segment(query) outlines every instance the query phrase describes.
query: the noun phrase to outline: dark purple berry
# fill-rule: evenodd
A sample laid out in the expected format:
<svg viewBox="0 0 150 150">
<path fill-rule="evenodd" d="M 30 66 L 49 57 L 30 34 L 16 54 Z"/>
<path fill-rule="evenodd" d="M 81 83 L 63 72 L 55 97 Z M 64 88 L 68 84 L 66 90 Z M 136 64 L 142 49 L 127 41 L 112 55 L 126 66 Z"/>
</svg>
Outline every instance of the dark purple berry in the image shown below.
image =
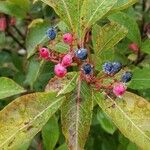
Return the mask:
<svg viewBox="0 0 150 150">
<path fill-rule="evenodd" d="M 103 70 L 105 73 L 110 75 L 115 74 L 120 71 L 122 67 L 121 63 L 117 62 L 106 62 L 103 66 Z"/>
<path fill-rule="evenodd" d="M 94 68 L 90 65 L 92 64 L 84 64 L 82 67 L 83 70 L 86 75 L 91 74 L 93 69 Z"/>
<path fill-rule="evenodd" d="M 54 40 L 56 37 L 56 32 L 55 28 L 51 27 L 53 28 L 49 28 L 46 33 L 47 35 L 50 40 Z"/>
<path fill-rule="evenodd" d="M 113 64 L 111 62 L 108 62 L 104 63 L 103 67 L 103 71 L 107 74 L 112 74 Z"/>
<path fill-rule="evenodd" d="M 113 70 L 111 70 L 115 73 L 118 73 L 121 69 L 122 68 L 122 64 L 119 62 L 113 62 L 112 66 L 113 64 Z"/>
<path fill-rule="evenodd" d="M 76 53 L 76 57 L 82 60 L 88 59 L 87 58 L 88 54 L 87 49 L 81 48 L 82 49 L 78 49 L 75 53 Z"/>
<path fill-rule="evenodd" d="M 129 82 L 132 78 L 133 74 L 132 73 L 128 71 L 129 72 L 125 72 L 122 76 L 121 81 L 125 83 Z"/>
</svg>

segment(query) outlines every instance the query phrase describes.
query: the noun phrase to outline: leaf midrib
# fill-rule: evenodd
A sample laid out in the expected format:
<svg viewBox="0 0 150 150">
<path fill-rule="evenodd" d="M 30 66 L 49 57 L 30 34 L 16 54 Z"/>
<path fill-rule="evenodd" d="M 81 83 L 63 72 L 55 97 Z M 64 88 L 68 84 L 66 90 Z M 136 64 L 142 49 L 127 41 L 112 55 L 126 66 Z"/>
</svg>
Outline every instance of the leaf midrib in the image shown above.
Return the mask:
<svg viewBox="0 0 150 150">
<path fill-rule="evenodd" d="M 98 53 L 98 55 L 102 55 L 100 54 L 104 51 L 101 51 L 108 45 L 111 40 L 115 38 L 122 29 L 127 29 L 125 28 L 124 28 L 122 25 L 117 33 L 116 31 L 116 35 L 115 33 L 114 36 L 111 37 L 100 49 Z M 120 39 L 122 39 L 121 37 Z M 115 44 L 114 43 L 114 45 L 115 45 Z"/>
<path fill-rule="evenodd" d="M 107 95 L 107 96 L 115 105 L 116 106 L 117 106 L 117 107 L 120 111 L 131 123 L 139 132 L 143 134 L 143 136 L 149 140 L 150 142 L 150 138 L 137 126 L 130 118 L 121 108 L 119 105 L 118 105 L 117 104 L 111 97 Z"/>
<path fill-rule="evenodd" d="M 63 93 L 69 86 L 70 84 L 71 86 L 72 81 L 76 78 L 77 74 L 74 75 L 74 76 L 70 81 L 65 87 L 65 88 L 60 91 L 59 92 L 56 97 L 57 97 Z"/>
<path fill-rule="evenodd" d="M 77 112 L 76 119 L 76 145 L 75 146 L 76 150 L 78 150 L 78 138 L 79 124 L 80 111 L 79 106 L 80 108 L 80 101 L 79 101 L 80 99 L 80 96 L 81 92 L 80 94 L 81 88 L 81 81 L 79 77 L 78 82 L 77 93 L 77 97 L 75 98 L 79 99 L 79 100 L 77 100 L 76 105 L 77 109 L 76 107 Z"/>
<path fill-rule="evenodd" d="M 72 30 L 73 28 L 74 30 L 71 17 L 69 13 L 68 8 L 64 0 L 61 0 L 63 4 L 67 14 Z"/>
<path fill-rule="evenodd" d="M 98 6 L 93 14 L 90 18 L 88 22 L 87 23 L 86 27 L 85 28 L 89 27 L 88 26 L 88 25 L 93 18 L 96 13 L 101 6 L 102 6 L 105 1 L 106 0 L 103 0 L 101 4 Z"/>
</svg>

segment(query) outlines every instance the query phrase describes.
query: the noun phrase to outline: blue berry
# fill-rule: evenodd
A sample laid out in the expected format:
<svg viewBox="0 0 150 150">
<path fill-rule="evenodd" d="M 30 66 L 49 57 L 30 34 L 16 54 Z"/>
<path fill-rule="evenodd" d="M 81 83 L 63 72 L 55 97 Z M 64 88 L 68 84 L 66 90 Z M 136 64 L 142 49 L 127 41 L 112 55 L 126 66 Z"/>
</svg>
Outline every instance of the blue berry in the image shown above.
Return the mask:
<svg viewBox="0 0 150 150">
<path fill-rule="evenodd" d="M 87 58 L 88 54 L 87 49 L 81 48 L 82 49 L 78 49 L 76 52 L 76 57 L 82 60 L 88 59 Z"/>
<path fill-rule="evenodd" d="M 125 83 L 129 82 L 132 78 L 132 76 L 133 76 L 131 72 L 125 72 L 122 76 L 121 81 Z"/>
<path fill-rule="evenodd" d="M 119 62 L 113 62 L 113 71 L 114 73 L 118 73 L 121 69 L 122 68 L 122 64 Z"/>
<path fill-rule="evenodd" d="M 110 62 L 106 62 L 103 66 L 103 71 L 107 74 L 112 74 L 113 64 Z"/>
<path fill-rule="evenodd" d="M 56 37 L 56 30 L 52 27 L 53 28 L 49 28 L 46 33 L 48 37 L 50 40 L 54 40 Z"/>
<path fill-rule="evenodd" d="M 114 63 L 110 62 L 106 62 L 103 66 L 103 71 L 107 74 L 112 75 L 110 74 L 114 74 L 120 71 L 122 67 L 121 63 L 117 62 L 112 62 Z"/>
<path fill-rule="evenodd" d="M 89 64 L 84 64 L 82 67 L 83 70 L 86 75 L 91 74 L 93 69 L 93 67 Z"/>
</svg>

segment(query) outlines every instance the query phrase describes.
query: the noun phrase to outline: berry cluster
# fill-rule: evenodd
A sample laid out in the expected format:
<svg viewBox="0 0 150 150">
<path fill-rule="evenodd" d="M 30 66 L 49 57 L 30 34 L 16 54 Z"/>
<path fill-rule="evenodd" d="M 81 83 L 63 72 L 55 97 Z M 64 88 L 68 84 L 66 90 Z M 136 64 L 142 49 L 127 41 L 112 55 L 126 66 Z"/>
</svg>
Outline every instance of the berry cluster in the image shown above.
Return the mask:
<svg viewBox="0 0 150 150">
<path fill-rule="evenodd" d="M 54 68 L 54 72 L 56 76 L 61 78 L 65 76 L 67 73 L 67 68 L 71 66 L 73 64 L 71 63 L 76 63 L 79 68 L 80 68 L 81 74 L 81 80 L 85 80 L 85 81 L 92 86 L 93 84 L 97 91 L 104 91 L 108 94 L 113 93 L 116 97 L 122 96 L 125 92 L 127 88 L 126 83 L 130 81 L 132 77 L 132 73 L 128 71 L 124 73 L 119 81 L 115 79 L 114 80 L 113 82 L 108 85 L 103 84 L 104 79 L 109 77 L 111 78 L 115 76 L 115 74 L 119 72 L 122 68 L 122 64 L 119 62 L 108 62 L 104 63 L 103 68 L 103 76 L 99 77 L 98 78 L 94 70 L 94 66 L 91 63 L 91 61 L 88 56 L 89 52 L 87 48 L 78 45 L 75 51 L 74 48 L 73 44 L 76 39 L 74 38 L 73 34 L 69 33 L 65 33 L 62 37 L 65 44 L 69 45 L 70 49 L 69 49 L 67 54 L 61 54 L 51 50 L 45 47 L 39 48 L 39 54 L 40 58 L 56 63 L 55 67 Z M 53 28 L 48 29 L 46 33 L 49 40 L 52 41 L 56 38 L 57 34 L 56 29 L 52 27 Z"/>
<path fill-rule="evenodd" d="M 106 62 L 103 66 L 103 70 L 106 74 L 111 75 L 113 75 L 117 73 L 121 70 L 122 66 L 122 64 L 118 62 Z"/>
<path fill-rule="evenodd" d="M 64 77 L 66 75 L 67 71 L 67 69 L 65 69 L 71 65 L 73 61 L 72 56 L 71 54 L 66 54 L 63 58 L 61 63 L 60 63 L 56 65 L 55 66 L 54 70 L 55 74 L 59 77 Z"/>
<path fill-rule="evenodd" d="M 112 90 L 114 94 L 118 97 L 118 96 L 122 96 L 125 92 L 127 88 L 126 89 L 125 83 L 129 82 L 132 78 L 132 73 L 128 71 L 126 72 L 122 75 L 122 76 L 120 81 L 115 84 L 114 83 L 113 89 L 114 90 Z M 103 70 L 105 74 L 112 76 L 113 76 L 117 73 L 122 69 L 122 64 L 118 62 L 106 62 L 103 66 Z"/>
</svg>

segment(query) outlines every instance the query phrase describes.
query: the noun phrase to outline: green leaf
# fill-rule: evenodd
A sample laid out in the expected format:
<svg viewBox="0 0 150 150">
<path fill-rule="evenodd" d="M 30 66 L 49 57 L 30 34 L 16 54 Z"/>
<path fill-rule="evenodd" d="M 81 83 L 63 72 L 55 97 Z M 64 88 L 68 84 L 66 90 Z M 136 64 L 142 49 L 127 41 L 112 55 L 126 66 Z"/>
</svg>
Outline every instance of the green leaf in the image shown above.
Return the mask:
<svg viewBox="0 0 150 150">
<path fill-rule="evenodd" d="M 36 51 L 36 47 L 47 39 L 46 32 L 49 27 L 49 23 L 47 22 L 46 22 L 42 21 L 44 22 L 39 22 L 35 24 L 34 25 L 34 26 L 30 28 L 26 38 L 26 48 L 28 52 L 28 56 L 27 56 L 28 58 L 32 56 L 37 50 Z"/>
<path fill-rule="evenodd" d="M 133 143 L 130 142 L 127 147 L 127 150 L 138 150 L 137 146 Z"/>
<path fill-rule="evenodd" d="M 70 93 L 71 94 L 66 95 L 66 101 L 65 101 L 61 110 L 61 117 L 63 133 L 64 133 L 67 142 L 68 148 L 70 150 L 83 150 L 84 148 L 85 143 L 87 139 L 88 134 L 90 127 L 92 116 L 93 103 L 92 99 L 92 95 L 91 91 L 88 86 L 85 82 L 81 83 L 83 81 L 78 80 L 78 82 L 75 90 Z"/>
<path fill-rule="evenodd" d="M 46 123 L 51 116 L 57 111 L 62 104 L 65 98 L 63 97 L 57 97 L 56 99 L 56 93 L 35 93 L 33 94 L 29 94 L 16 99 L 2 110 L 0 113 L 0 149 L 6 150 L 11 149 L 16 149 L 22 145 L 28 143 L 42 128 Z"/>
<path fill-rule="evenodd" d="M 67 53 L 69 48 L 69 46 L 62 42 L 60 42 L 56 44 L 55 47 L 55 51 L 59 52 L 60 53 Z"/>
<path fill-rule="evenodd" d="M 117 0 L 84 0 L 81 11 L 80 21 L 81 31 L 82 32 L 80 37 L 84 38 L 84 36 L 87 30 L 93 25 L 100 19 L 108 12 L 110 11 L 112 7 L 116 4 Z"/>
<path fill-rule="evenodd" d="M 142 44 L 141 49 L 141 51 L 142 51 L 148 54 L 150 54 L 150 39 L 145 40 Z"/>
<path fill-rule="evenodd" d="M 44 146 L 45 149 L 48 150 L 54 150 L 54 149 L 59 137 L 59 130 L 58 121 L 56 117 L 54 116 L 52 117 L 51 117 L 49 121 L 47 123 L 43 128 L 42 131 L 42 135 Z"/>
<path fill-rule="evenodd" d="M 69 29 L 65 22 L 61 21 L 57 24 L 57 26 L 61 32 L 62 31 L 64 33 L 70 32 L 69 31 Z"/>
<path fill-rule="evenodd" d="M 107 133 L 112 134 L 116 131 L 116 128 L 109 117 L 104 113 L 100 111 L 98 111 L 97 116 L 97 118 L 101 126 Z"/>
<path fill-rule="evenodd" d="M 0 32 L 0 42 L 1 48 L 4 47 L 5 47 L 6 41 L 6 37 L 5 32 Z"/>
<path fill-rule="evenodd" d="M 137 2 L 139 1 L 137 0 L 118 0 L 114 7 L 112 9 L 109 13 L 114 13 L 114 12 L 122 10 L 127 8 L 131 6 Z"/>
<path fill-rule="evenodd" d="M 45 89 L 45 91 L 51 91 L 58 92 L 58 95 L 70 93 L 75 87 L 77 85 L 75 84 L 78 76 L 78 73 L 76 72 L 71 72 L 69 73 L 63 78 L 59 78 L 56 76 L 50 80 Z"/>
<path fill-rule="evenodd" d="M 2 77 L 0 79 L 0 99 L 1 99 L 12 96 L 18 94 L 25 92 L 25 91 L 22 87 L 17 84 L 12 80 L 8 78 Z"/>
<path fill-rule="evenodd" d="M 108 17 L 111 21 L 113 21 L 117 22 L 122 25 L 128 29 L 128 33 L 127 36 L 131 41 L 136 43 L 140 45 L 141 45 L 141 37 L 139 29 L 137 24 L 134 18 L 133 18 L 129 16 L 125 13 L 121 12 L 120 12 L 113 14 Z"/>
<path fill-rule="evenodd" d="M 110 97 L 108 95 L 108 99 L 102 98 L 102 95 L 99 93 L 96 94 L 97 102 L 99 105 L 107 115 L 111 117 L 115 124 L 123 134 L 133 142 L 137 144 L 140 148 L 145 150 L 149 150 L 150 144 L 150 103 L 149 103 L 144 99 L 132 93 L 128 92 L 126 92 L 122 99 L 118 99 L 114 100 Z M 113 105 L 114 105 L 114 107 L 110 107 Z"/>
<path fill-rule="evenodd" d="M 29 10 L 30 4 L 29 0 L 22 0 L 21 2 L 21 4 L 19 0 L 8 0 L 6 1 L 1 1 L 0 4 L 0 12 L 13 16 L 19 17 L 20 18 L 24 18 Z"/>
<path fill-rule="evenodd" d="M 67 150 L 67 148 L 66 144 L 63 144 L 60 146 L 55 150 Z"/>
<path fill-rule="evenodd" d="M 55 11 L 60 17 L 69 27 L 72 31 L 73 32 L 78 33 L 79 21 L 81 8 L 83 1 L 84 0 L 40 0 L 52 7 Z"/>
<path fill-rule="evenodd" d="M 11 2 L 15 4 L 22 9 L 27 12 L 30 10 L 30 0 L 21 0 L 21 3 L 20 0 L 8 0 Z"/>
<path fill-rule="evenodd" d="M 117 0 L 94 0 L 94 3 L 93 0 L 58 0 L 60 1 L 52 0 L 40 0 L 42 1 L 52 7 L 53 7 L 56 12 L 65 23 L 69 26 L 72 31 L 78 35 L 78 38 L 82 38 L 83 39 L 85 34 L 87 30 L 88 29 L 100 19 L 116 4 Z"/>
<path fill-rule="evenodd" d="M 45 62 L 46 61 L 42 60 L 40 62 L 36 60 L 35 59 L 35 58 L 31 60 L 29 64 L 27 73 L 26 80 L 24 82 L 25 84 L 30 85 L 31 89 L 33 89 L 33 86 L 35 82 L 38 78 Z"/>
<path fill-rule="evenodd" d="M 93 28 L 92 34 L 92 38 L 93 46 L 95 54 L 93 57 L 93 61 L 94 61 L 96 65 L 96 69 L 99 70 L 101 69 L 101 63 L 102 65 L 103 61 L 107 61 L 109 59 L 114 58 L 114 51 L 111 49 L 125 37 L 127 33 L 127 29 L 117 23 L 113 22 L 110 23 L 102 27 L 98 26 L 100 25 L 95 25 Z"/>
<path fill-rule="evenodd" d="M 150 69 L 148 68 L 145 68 L 141 69 L 135 69 L 133 72 L 133 77 L 130 84 L 129 85 L 130 88 L 135 89 L 146 89 L 150 88 Z"/>
<path fill-rule="evenodd" d="M 100 55 L 103 50 L 107 50 L 111 49 L 125 37 L 128 31 L 127 30 L 127 29 L 117 23 L 113 22 L 110 23 L 102 27 L 98 26 L 100 25 L 95 25 L 93 28 L 93 34 L 92 32 L 93 37 L 92 41 L 93 41 L 94 50 L 96 54 L 96 55 L 100 56 Z"/>
</svg>

